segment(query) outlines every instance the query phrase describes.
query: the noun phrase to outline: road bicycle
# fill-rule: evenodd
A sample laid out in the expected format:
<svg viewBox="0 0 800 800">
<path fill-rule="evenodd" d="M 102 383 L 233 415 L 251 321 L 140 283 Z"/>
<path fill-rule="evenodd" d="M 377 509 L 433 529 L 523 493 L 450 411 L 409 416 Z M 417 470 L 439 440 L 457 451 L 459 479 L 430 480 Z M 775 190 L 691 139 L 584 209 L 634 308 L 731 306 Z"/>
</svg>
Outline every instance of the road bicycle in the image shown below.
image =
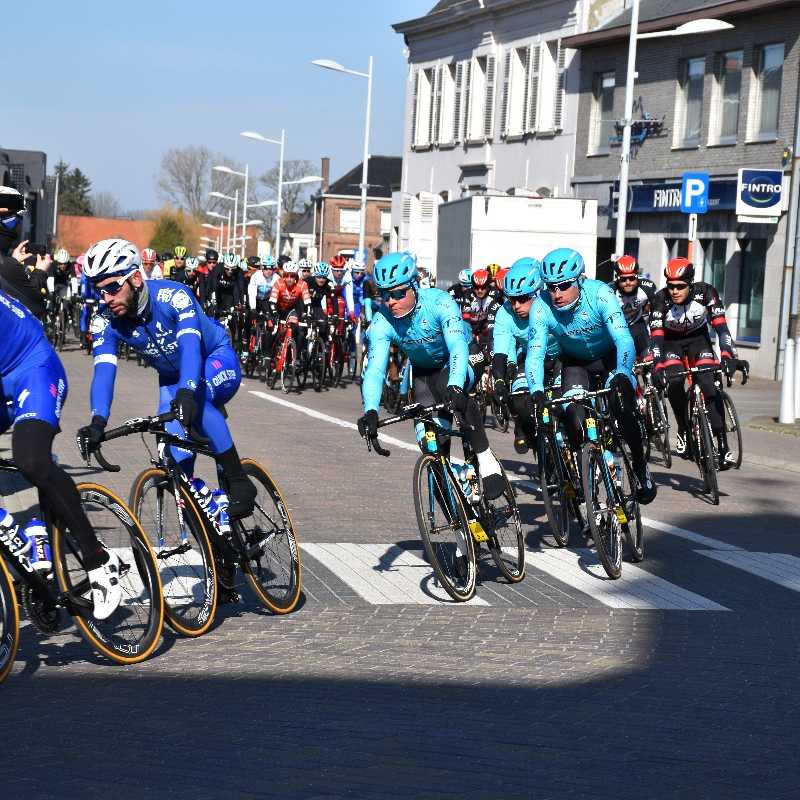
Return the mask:
<svg viewBox="0 0 800 800">
<path fill-rule="evenodd" d="M 428 406 L 413 404 L 403 408 L 398 415 L 379 421 L 378 428 L 409 420 L 424 428 L 423 440 L 424 451 L 416 462 L 413 473 L 413 496 L 418 525 L 426 555 L 440 584 L 454 601 L 465 602 L 474 596 L 477 583 L 477 550 L 482 542 L 486 544 L 499 571 L 511 584 L 521 581 L 525 574 L 525 551 L 521 523 L 513 489 L 504 472 L 505 491 L 498 499 L 488 500 L 483 493 L 479 466 L 468 442 L 460 433 L 442 425 L 437 415 L 446 408 L 443 404 Z M 449 453 L 451 435 L 463 439 L 465 463 L 462 468 L 451 461 Z M 382 447 L 377 437 L 366 436 L 367 449 L 387 458 L 391 452 Z"/>
<path fill-rule="evenodd" d="M 90 582 L 82 554 L 73 535 L 60 523 L 45 497 L 39 496 L 39 515 L 47 529 L 52 555 L 52 571 L 45 573 L 34 568 L 29 561 L 19 524 L 0 530 L 0 682 L 9 674 L 18 646 L 20 616 L 11 576 L 15 575 L 20 602 L 26 616 L 36 629 L 48 636 L 60 630 L 64 611 L 70 616 L 83 637 L 97 653 L 118 664 L 140 663 L 151 655 L 160 640 L 164 618 L 164 604 L 155 556 L 137 520 L 124 501 L 108 488 L 95 483 L 86 482 L 77 485 L 82 506 L 90 522 L 106 548 L 117 555 L 120 561 L 119 581 L 122 589 L 122 601 L 111 616 L 104 620 L 94 618 Z M 11 460 L 0 460 L 0 472 L 20 475 L 19 469 Z"/>
<path fill-rule="evenodd" d="M 278 324 L 278 328 L 274 338 L 272 350 L 273 354 L 269 361 L 267 373 L 267 380 L 270 388 L 274 390 L 279 380 L 282 391 L 287 394 L 291 391 L 297 378 L 298 364 L 297 344 L 294 335 L 294 326 L 300 324 L 293 320 L 281 320 Z"/>
<path fill-rule="evenodd" d="M 313 318 L 308 325 L 308 329 L 302 361 L 301 369 L 298 375 L 298 387 L 304 389 L 310 377 L 313 389 L 317 392 L 321 391 L 324 384 L 326 368 L 325 354 L 326 342 L 321 333 L 322 322 Z"/>
<path fill-rule="evenodd" d="M 66 334 L 68 325 L 66 303 L 66 299 L 60 294 L 54 291 L 48 303 L 45 320 L 45 331 L 48 339 L 56 350 L 62 351 L 66 341 Z"/>
<path fill-rule="evenodd" d="M 645 425 L 647 450 L 646 455 L 648 461 L 654 447 L 661 455 L 664 465 L 668 470 L 672 465 L 672 458 L 669 434 L 670 426 L 667 411 L 667 402 L 663 392 L 658 390 L 654 385 L 652 379 L 652 370 L 653 364 L 650 360 L 634 364 L 634 374 L 638 377 L 640 382 L 639 386 L 640 408 Z"/>
<path fill-rule="evenodd" d="M 331 388 L 341 386 L 345 367 L 349 362 L 349 342 L 350 328 L 347 319 L 336 314 L 329 317 L 330 323 L 330 334 L 328 338 L 326 353 L 326 366 L 325 381 Z"/>
<path fill-rule="evenodd" d="M 250 330 L 244 362 L 244 372 L 247 377 L 254 377 L 263 378 L 266 373 L 266 356 L 265 349 L 266 327 L 266 314 L 262 311 L 258 311 L 253 317 L 250 324 Z"/>
<path fill-rule="evenodd" d="M 136 434 L 149 434 L 156 437 L 156 453 L 150 452 L 151 465 L 136 476 L 131 487 L 129 501 L 154 549 L 164 591 L 166 621 L 176 632 L 193 637 L 205 633 L 213 623 L 218 602 L 239 600 L 236 584 L 236 568 L 240 568 L 259 602 L 275 614 L 287 614 L 295 608 L 301 596 L 301 561 L 295 528 L 280 490 L 262 465 L 250 458 L 242 459 L 243 470 L 257 488 L 254 512 L 246 518 L 228 521 L 212 504 L 210 490 L 203 492 L 170 455 L 170 446 L 214 458 L 207 441 L 193 432 L 193 438 L 184 439 L 167 431 L 165 425 L 175 419 L 173 412 L 155 416 L 131 419 L 104 434 L 104 442 Z M 112 472 L 119 472 L 119 467 L 108 462 L 99 448 L 93 453 L 101 467 Z M 226 494 L 229 490 L 226 476 L 217 469 L 220 487 Z"/>
</svg>

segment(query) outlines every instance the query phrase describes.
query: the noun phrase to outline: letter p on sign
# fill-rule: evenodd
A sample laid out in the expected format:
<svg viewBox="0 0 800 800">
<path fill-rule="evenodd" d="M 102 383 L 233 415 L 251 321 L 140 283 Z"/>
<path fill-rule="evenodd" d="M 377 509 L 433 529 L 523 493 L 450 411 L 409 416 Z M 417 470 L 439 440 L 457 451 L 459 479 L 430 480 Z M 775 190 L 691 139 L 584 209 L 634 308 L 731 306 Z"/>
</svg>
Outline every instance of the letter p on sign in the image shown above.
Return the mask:
<svg viewBox="0 0 800 800">
<path fill-rule="evenodd" d="M 708 211 L 709 177 L 708 173 L 685 173 L 682 178 L 681 199 L 681 212 L 688 214 L 704 214 Z"/>
</svg>

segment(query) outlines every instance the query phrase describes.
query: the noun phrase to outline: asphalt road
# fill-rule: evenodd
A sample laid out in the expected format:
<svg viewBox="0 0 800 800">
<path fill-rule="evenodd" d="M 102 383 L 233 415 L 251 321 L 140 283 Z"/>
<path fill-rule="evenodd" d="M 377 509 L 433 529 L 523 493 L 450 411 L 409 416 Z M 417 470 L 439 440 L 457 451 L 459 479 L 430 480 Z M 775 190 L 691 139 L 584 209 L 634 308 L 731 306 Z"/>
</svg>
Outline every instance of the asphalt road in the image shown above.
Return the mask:
<svg viewBox="0 0 800 800">
<path fill-rule="evenodd" d="M 798 783 L 796 668 L 800 637 L 800 549 L 796 500 L 800 492 L 800 471 L 750 462 L 721 476 L 721 506 L 711 507 L 697 492 L 699 481 L 690 464 L 679 460 L 670 472 L 654 465 L 660 495 L 646 510 L 646 561 L 624 565 L 620 581 L 606 581 L 594 554 L 578 539 L 565 550 L 553 549 L 527 459 L 514 454 L 510 434 L 490 433 L 490 441 L 516 481 L 529 552 L 525 581 L 510 587 L 484 560 L 476 600 L 463 606 L 441 599 L 424 562 L 411 499 L 411 470 L 416 456 L 410 424 L 391 428 L 390 459 L 369 455 L 353 428 L 359 412 L 357 387 L 285 396 L 246 379 L 227 411 L 241 453 L 261 460 L 285 492 L 303 545 L 304 595 L 300 610 L 282 619 L 265 614 L 251 600 L 221 609 L 218 625 L 200 640 L 181 640 L 165 629 L 163 644 L 149 662 L 126 669 L 107 665 L 71 629 L 45 639 L 26 624 L 16 669 L 0 690 L 7 742 L 2 784 L 6 797 L 121 797 L 468 798 L 795 798 Z M 72 436 L 87 419 L 91 363 L 78 352 L 63 354 L 71 385 L 56 453 L 78 479 L 90 475 L 127 495 L 133 475 L 148 463 L 146 449 L 135 437 L 107 446 L 106 456 L 124 466 L 119 474 L 94 473 L 79 464 Z M 121 365 L 112 422 L 155 411 L 155 375 L 131 364 Z M 746 430 L 745 445 L 790 467 L 800 461 L 796 439 Z M 748 414 L 759 413 L 765 386 L 733 389 Z"/>
</svg>

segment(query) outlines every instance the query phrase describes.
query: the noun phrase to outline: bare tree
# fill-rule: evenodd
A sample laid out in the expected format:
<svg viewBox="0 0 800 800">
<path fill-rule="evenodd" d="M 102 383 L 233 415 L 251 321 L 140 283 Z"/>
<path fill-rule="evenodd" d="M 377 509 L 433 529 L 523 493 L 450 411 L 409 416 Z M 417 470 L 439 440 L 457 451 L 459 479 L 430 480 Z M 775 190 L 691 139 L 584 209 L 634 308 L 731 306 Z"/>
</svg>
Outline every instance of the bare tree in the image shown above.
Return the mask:
<svg viewBox="0 0 800 800">
<path fill-rule="evenodd" d="M 98 217 L 113 218 L 118 218 L 124 216 L 121 205 L 115 195 L 109 192 L 100 191 L 94 193 L 91 197 L 91 206 L 93 214 Z"/>
<path fill-rule="evenodd" d="M 311 195 L 319 187 L 314 184 L 288 184 L 284 183 L 282 194 L 282 216 L 284 224 L 291 215 L 302 211 Z M 284 182 L 297 180 L 312 174 L 315 166 L 308 160 L 290 160 L 284 162 L 283 178 Z M 258 181 L 269 190 L 269 199 L 277 199 L 279 169 L 277 165 L 261 176 Z M 270 207 L 269 212 L 272 226 L 275 219 L 276 207 Z"/>
</svg>

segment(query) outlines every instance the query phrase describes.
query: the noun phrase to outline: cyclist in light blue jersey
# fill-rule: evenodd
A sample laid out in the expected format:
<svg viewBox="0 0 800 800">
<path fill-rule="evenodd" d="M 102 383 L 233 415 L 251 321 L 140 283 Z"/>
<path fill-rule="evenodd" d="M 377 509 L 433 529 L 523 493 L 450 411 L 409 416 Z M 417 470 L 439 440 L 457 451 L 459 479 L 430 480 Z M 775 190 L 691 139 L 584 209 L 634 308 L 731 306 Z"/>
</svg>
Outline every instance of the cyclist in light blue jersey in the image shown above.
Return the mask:
<svg viewBox="0 0 800 800">
<path fill-rule="evenodd" d="M 94 374 L 91 389 L 91 424 L 79 430 L 79 441 L 86 454 L 99 444 L 110 413 L 116 374 L 118 342 L 124 342 L 140 353 L 159 374 L 160 397 L 159 414 L 172 409 L 177 418 L 166 427 L 180 437 L 196 423 L 199 431 L 209 438 L 219 470 L 225 473 L 230 487 L 230 517 L 242 517 L 252 513 L 255 488 L 245 474 L 226 422 L 223 407 L 238 390 L 241 378 L 240 366 L 225 329 L 205 314 L 191 291 L 183 284 L 166 280 L 145 281 L 139 271 L 140 255 L 133 243 L 120 239 L 108 239 L 95 244 L 87 254 L 83 272 L 97 288 L 107 304 L 93 322 Z M 189 476 L 193 471 L 193 453 L 173 447 L 172 454 Z"/>
<path fill-rule="evenodd" d="M 407 251 L 385 255 L 375 265 L 373 278 L 384 302 L 375 311 L 369 333 L 370 357 L 362 382 L 363 416 L 357 421 L 361 435 L 377 435 L 378 411 L 391 348 L 393 343 L 406 353 L 413 368 L 413 389 L 415 400 L 425 405 L 446 402 L 449 413 L 443 414 L 442 421 L 448 427 L 454 411 L 464 419 L 464 434 L 476 454 L 486 496 L 493 500 L 503 493 L 505 484 L 499 463 L 490 449 L 477 403 L 467 394 L 477 378 L 470 362 L 470 333 L 455 302 L 447 292 L 434 288 L 421 288 L 418 283 L 418 274 L 415 257 Z"/>
<path fill-rule="evenodd" d="M 612 289 L 603 282 L 584 278 L 584 261 L 580 254 L 568 248 L 557 248 L 542 259 L 542 274 L 546 289 L 532 307 L 526 370 L 530 390 L 538 409 L 544 401 L 544 368 L 550 334 L 554 337 L 561 349 L 561 385 L 563 397 L 592 388 L 592 382 L 618 389 L 610 395 L 611 408 L 619 423 L 624 438 L 630 449 L 639 487 L 636 496 L 645 505 L 655 498 L 657 489 L 646 464 L 634 388 L 636 384 L 632 371 L 635 358 L 635 345 L 619 302 Z M 583 441 L 583 405 L 574 402 L 566 407 L 567 431 L 573 448 L 578 449 Z"/>
</svg>

